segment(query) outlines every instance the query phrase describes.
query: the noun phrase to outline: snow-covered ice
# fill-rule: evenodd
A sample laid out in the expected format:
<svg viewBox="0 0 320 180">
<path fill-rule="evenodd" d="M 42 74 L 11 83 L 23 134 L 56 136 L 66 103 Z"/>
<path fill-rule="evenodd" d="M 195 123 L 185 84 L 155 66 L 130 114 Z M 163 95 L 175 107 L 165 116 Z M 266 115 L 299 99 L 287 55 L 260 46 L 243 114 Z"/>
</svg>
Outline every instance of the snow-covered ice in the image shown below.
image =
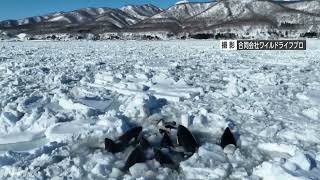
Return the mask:
<svg viewBox="0 0 320 180">
<path fill-rule="evenodd" d="M 187 41 L 122 41 L 92 42 L 88 41 L 66 42 L 0 42 L 0 179 L 289 179 L 320 179 L 320 58 L 320 41 L 308 39 L 308 51 L 223 51 L 219 49 L 219 41 L 209 41 L 185 40 Z M 152 160 L 132 166 L 127 173 L 121 171 L 130 148 L 123 153 L 112 154 L 104 150 L 104 138 L 116 139 L 132 126 L 139 125 L 144 127 L 143 131 L 151 142 L 157 141 L 158 126 L 156 124 L 162 119 L 176 122 L 190 128 L 201 146 L 193 156 L 180 163 L 179 171 L 161 166 L 157 161 Z M 235 135 L 237 147 L 230 145 L 223 150 L 219 145 L 220 138 L 226 127 L 230 128 Z"/>
</svg>

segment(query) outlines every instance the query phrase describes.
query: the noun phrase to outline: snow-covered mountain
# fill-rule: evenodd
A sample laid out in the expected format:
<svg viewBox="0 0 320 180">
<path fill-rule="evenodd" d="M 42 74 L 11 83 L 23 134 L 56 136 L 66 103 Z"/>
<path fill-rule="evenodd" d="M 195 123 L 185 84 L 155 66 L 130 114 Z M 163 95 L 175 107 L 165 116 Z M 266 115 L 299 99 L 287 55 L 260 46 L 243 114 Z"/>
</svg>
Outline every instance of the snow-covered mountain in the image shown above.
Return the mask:
<svg viewBox="0 0 320 180">
<path fill-rule="evenodd" d="M 213 4 L 215 4 L 214 2 L 210 3 L 191 3 L 182 1 L 176 4 L 165 11 L 158 14 L 152 17 L 153 18 L 174 18 L 180 21 L 182 21 L 194 16 L 200 14 L 209 8 L 212 7 Z"/>
<path fill-rule="evenodd" d="M 150 4 L 146 4 L 141 6 L 133 5 L 129 5 L 121 8 L 121 10 L 139 19 L 145 19 L 150 17 L 163 11 L 163 9 L 162 9 Z"/>
<path fill-rule="evenodd" d="M 234 37 L 253 37 L 258 35 L 266 36 L 297 37 L 304 33 L 309 32 L 316 33 L 320 32 L 320 27 L 316 24 L 320 24 L 320 2 L 317 0 L 297 0 L 293 1 L 259 0 L 218 0 L 207 2 L 191 2 L 183 1 L 179 2 L 165 10 L 151 5 L 133 6 L 135 5 L 126 6 L 119 9 L 105 8 L 87 8 L 65 13 L 64 12 L 51 14 L 44 16 L 40 16 L 18 20 L 12 20 L 0 22 L 0 29 L 11 32 L 15 34 L 23 32 L 29 34 L 71 33 L 91 33 L 97 35 L 109 33 L 119 35 L 128 34 L 133 37 L 136 34 L 152 34 L 154 35 L 160 33 L 178 37 L 206 34 L 213 36 L 224 34 Z"/>
<path fill-rule="evenodd" d="M 163 9 L 147 4 L 146 5 L 136 6 L 126 6 L 120 9 L 106 8 L 85 8 L 69 12 L 64 12 L 54 13 L 42 16 L 27 18 L 19 20 L 9 20 L 0 22 L 0 28 L 15 31 L 26 31 L 33 34 L 55 32 L 64 32 L 71 31 L 75 32 L 83 30 L 84 31 L 99 31 L 114 30 L 128 26 L 136 23 L 142 20 L 152 16 L 163 11 L 161 10 Z M 43 32 L 38 31 L 39 27 Z"/>
<path fill-rule="evenodd" d="M 168 28 L 160 28 L 170 23 L 175 22 L 177 27 L 179 25 L 180 33 L 189 34 L 212 33 L 227 33 L 254 34 L 259 33 L 262 31 L 294 31 L 305 32 L 313 30 L 314 31 L 319 31 L 319 27 L 315 27 L 315 25 L 320 19 L 320 2 L 316 0 L 306 1 L 290 1 L 252 0 L 222 0 L 206 3 L 199 3 L 181 2 L 176 4 L 165 11 L 145 20 L 133 25 L 138 28 L 155 27 L 156 31 L 162 30 L 167 32 Z"/>
<path fill-rule="evenodd" d="M 116 19 L 122 24 L 128 25 L 138 20 L 144 19 L 152 16 L 162 11 L 162 9 L 155 6 L 148 4 L 138 6 L 126 6 L 120 9 L 104 8 L 85 8 L 69 12 L 63 12 L 48 14 L 50 15 L 32 17 L 19 20 L 9 20 L 1 22 L 1 24 L 7 27 L 22 25 L 41 23 L 48 22 L 52 22 L 69 23 L 78 24 L 104 20 L 109 19 L 112 21 Z"/>
</svg>

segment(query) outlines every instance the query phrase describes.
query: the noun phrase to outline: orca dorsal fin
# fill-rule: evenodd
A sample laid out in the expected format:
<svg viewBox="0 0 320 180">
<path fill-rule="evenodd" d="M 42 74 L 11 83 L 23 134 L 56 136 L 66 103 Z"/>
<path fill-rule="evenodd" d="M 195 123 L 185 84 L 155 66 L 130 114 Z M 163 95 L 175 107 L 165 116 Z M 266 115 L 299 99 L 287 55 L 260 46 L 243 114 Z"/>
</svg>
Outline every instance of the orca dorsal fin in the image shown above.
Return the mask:
<svg viewBox="0 0 320 180">
<path fill-rule="evenodd" d="M 137 163 L 142 163 L 146 161 L 146 158 L 144 152 L 141 148 L 140 146 L 137 146 L 129 155 L 126 161 L 125 165 L 122 169 L 122 171 L 128 171 L 130 167 L 131 167 Z"/>
<path fill-rule="evenodd" d="M 121 145 L 117 143 L 116 144 L 113 140 L 106 138 L 105 139 L 105 150 L 112 153 L 117 153 L 123 150 L 121 150 Z"/>
<path fill-rule="evenodd" d="M 227 146 L 227 145 L 232 144 L 236 146 L 236 141 L 233 134 L 230 129 L 231 128 L 227 127 L 224 132 L 221 138 L 221 144 L 220 144 L 223 149 Z"/>
<path fill-rule="evenodd" d="M 149 148 L 152 147 L 148 140 L 143 136 L 141 134 L 139 137 L 139 144 L 142 149 L 144 149 L 144 150 Z"/>
<path fill-rule="evenodd" d="M 166 164 L 169 165 L 175 164 L 173 160 L 167 155 L 162 152 L 162 151 L 158 149 L 154 149 L 154 156 L 156 160 L 157 161 L 162 165 Z"/>
<path fill-rule="evenodd" d="M 177 134 L 177 138 L 178 144 L 184 148 L 185 150 L 185 151 L 194 153 L 197 149 L 199 146 L 198 142 L 196 140 L 190 131 L 185 127 L 179 124 Z"/>
<path fill-rule="evenodd" d="M 138 138 L 142 130 L 142 128 L 143 127 L 140 126 L 132 128 L 127 131 L 117 139 L 123 144 L 127 144 L 126 145 L 130 143 L 131 140 L 135 138 L 135 139 L 139 139 Z"/>
</svg>

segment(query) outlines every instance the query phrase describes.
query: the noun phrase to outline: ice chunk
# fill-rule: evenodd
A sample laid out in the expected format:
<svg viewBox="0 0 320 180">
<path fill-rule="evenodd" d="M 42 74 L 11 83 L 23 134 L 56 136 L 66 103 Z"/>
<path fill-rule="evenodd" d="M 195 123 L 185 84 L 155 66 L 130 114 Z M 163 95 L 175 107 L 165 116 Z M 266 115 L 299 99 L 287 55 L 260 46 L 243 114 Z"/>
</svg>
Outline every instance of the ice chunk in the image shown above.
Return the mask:
<svg viewBox="0 0 320 180">
<path fill-rule="evenodd" d="M 318 120 L 320 116 L 320 110 L 315 107 L 310 107 L 312 108 L 304 109 L 302 112 L 302 114 L 313 120 Z"/>
<path fill-rule="evenodd" d="M 12 112 L 2 112 L 1 116 L 1 120 L 2 119 L 6 122 L 11 125 L 13 125 L 18 121 L 19 121 L 20 118 L 15 114 Z"/>
<path fill-rule="evenodd" d="M 16 36 L 21 40 L 24 40 L 27 36 L 27 34 L 25 33 L 21 33 Z"/>
<path fill-rule="evenodd" d="M 253 175 L 255 175 L 263 179 L 268 180 L 280 180 L 278 179 L 285 180 L 302 180 L 307 179 L 307 178 L 296 176 L 292 174 L 290 174 L 287 170 L 283 169 L 280 165 L 271 163 L 272 162 L 263 162 L 262 164 L 255 168 L 254 167 Z"/>
<path fill-rule="evenodd" d="M 258 148 L 265 151 L 281 153 L 286 153 L 292 156 L 294 155 L 297 149 L 297 147 L 293 145 L 282 144 L 274 143 L 262 143 L 258 145 Z"/>
<path fill-rule="evenodd" d="M 91 108 L 99 111 L 102 112 L 106 111 L 108 107 L 112 104 L 113 101 L 111 100 L 98 100 L 84 99 L 80 99 L 79 102 L 84 105 L 88 107 L 89 108 Z"/>
<path fill-rule="evenodd" d="M 112 168 L 112 170 L 109 176 L 112 178 L 118 178 L 123 174 L 121 170 L 117 168 Z"/>
<path fill-rule="evenodd" d="M 100 164 L 98 163 L 92 170 L 91 172 L 98 175 L 105 176 L 111 173 L 109 169 L 108 171 L 108 165 Z"/>
<path fill-rule="evenodd" d="M 22 112 L 29 112 L 33 109 L 35 109 L 39 107 L 43 107 L 46 101 L 48 100 L 47 97 L 39 96 L 31 96 L 27 98 L 26 98 L 18 105 L 17 109 Z"/>
<path fill-rule="evenodd" d="M 119 108 L 121 108 L 124 110 L 124 114 L 129 117 L 138 117 L 145 118 L 149 116 L 150 114 L 150 110 L 147 105 L 146 107 L 147 102 L 149 99 L 150 98 L 146 95 L 142 96 L 138 95 L 136 96 L 130 100 L 129 104 L 125 107 L 122 105 L 123 106 Z"/>
<path fill-rule="evenodd" d="M 309 101 L 311 104 L 318 105 L 320 104 L 320 90 L 318 89 L 310 89 L 312 90 L 308 90 L 302 93 L 299 93 L 296 95 L 300 100 Z"/>
<path fill-rule="evenodd" d="M 139 177 L 143 177 L 146 171 L 147 173 L 148 169 L 148 168 L 146 164 L 144 163 L 138 163 L 129 168 L 129 171 L 132 176 L 137 178 Z"/>
<path fill-rule="evenodd" d="M 0 136 L 0 145 L 3 144 L 11 144 L 19 142 L 26 142 L 35 140 L 44 137 L 44 133 L 42 132 L 22 132 L 18 133 L 15 133 L 9 134 L 2 136 Z"/>
<path fill-rule="evenodd" d="M 246 172 L 245 168 L 238 168 L 240 169 L 235 169 L 234 171 L 230 176 L 231 179 L 246 179 L 246 178 L 248 175 L 247 170 Z"/>
<path fill-rule="evenodd" d="M 147 120 L 149 121 L 147 122 L 155 123 L 159 123 L 163 118 L 164 120 L 164 116 L 158 113 L 154 113 L 156 114 L 151 114 L 153 115 L 149 116 Z"/>
<path fill-rule="evenodd" d="M 202 168 L 194 167 L 190 168 L 186 167 L 183 167 L 183 171 L 186 179 L 224 179 L 227 175 L 227 171 L 229 167 L 229 165 L 225 163 L 223 164 L 221 164 L 214 168 L 210 168 L 200 167 Z"/>
<path fill-rule="evenodd" d="M 89 130 L 87 125 L 85 124 L 71 122 L 68 122 L 64 123 L 58 123 L 48 128 L 45 133 L 46 137 L 52 142 L 53 141 L 58 141 L 56 142 L 62 141 L 69 140 L 74 137 Z"/>
<path fill-rule="evenodd" d="M 213 144 L 207 143 L 205 144 L 199 148 L 198 153 L 200 157 L 205 157 L 205 159 L 210 160 L 218 161 L 222 162 L 226 161 L 226 157 L 224 156 L 222 148 L 220 146 Z"/>
<path fill-rule="evenodd" d="M 230 76 L 230 80 L 226 88 L 225 96 L 226 95 L 230 97 L 235 96 L 239 96 L 240 93 L 238 89 L 238 83 L 237 85 L 238 81 L 237 78 L 232 76 L 231 78 Z"/>
<path fill-rule="evenodd" d="M 198 151 L 198 153 L 196 153 L 191 157 L 187 160 L 181 163 L 180 166 L 183 171 L 184 174 L 186 179 L 223 179 L 227 174 L 228 169 L 230 168 L 230 164 L 226 163 L 223 163 L 227 161 L 225 156 L 221 147 L 217 145 L 206 143 L 206 144 L 200 147 Z"/>
<path fill-rule="evenodd" d="M 295 163 L 287 162 L 283 165 L 284 168 L 290 171 L 295 171 L 299 168 L 298 167 Z"/>
<path fill-rule="evenodd" d="M 297 151 L 295 155 L 292 157 L 288 159 L 288 161 L 295 164 L 302 169 L 307 171 L 311 170 L 312 166 L 311 157 L 309 157 L 305 154 L 299 151 Z"/>
<path fill-rule="evenodd" d="M 188 114 L 182 114 L 181 117 L 181 124 L 186 127 L 190 127 L 188 126 L 192 123 L 190 123 L 190 119 Z"/>
<path fill-rule="evenodd" d="M 71 110 L 78 111 L 84 114 L 89 115 L 94 114 L 94 109 L 83 104 L 75 102 L 70 99 L 61 98 L 60 100 L 59 98 L 59 105 L 63 108 L 67 110 Z"/>
<path fill-rule="evenodd" d="M 157 99 L 156 97 L 149 95 L 145 94 L 143 95 L 137 95 L 133 97 L 128 99 L 126 104 L 120 106 L 120 110 L 122 110 L 126 116 L 133 118 L 146 118 L 152 114 L 152 110 L 153 111 L 163 106 L 163 105 L 167 102 L 161 99 Z"/>
<path fill-rule="evenodd" d="M 224 153 L 229 154 L 233 154 L 235 152 L 236 148 L 236 146 L 232 144 L 227 145 L 224 149 Z"/>
<path fill-rule="evenodd" d="M 118 78 L 113 76 L 111 73 L 99 73 L 95 75 L 95 83 L 100 84 L 109 83 L 120 82 L 121 79 Z"/>
</svg>

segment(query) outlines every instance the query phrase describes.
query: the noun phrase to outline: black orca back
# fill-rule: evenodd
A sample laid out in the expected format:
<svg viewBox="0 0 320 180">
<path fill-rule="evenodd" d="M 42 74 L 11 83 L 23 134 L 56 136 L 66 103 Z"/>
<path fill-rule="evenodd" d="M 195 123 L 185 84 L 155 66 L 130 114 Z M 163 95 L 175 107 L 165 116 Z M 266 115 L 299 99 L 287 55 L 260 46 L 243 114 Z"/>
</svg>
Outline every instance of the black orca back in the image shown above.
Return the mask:
<svg viewBox="0 0 320 180">
<path fill-rule="evenodd" d="M 105 150 L 109 151 L 107 152 L 116 153 L 122 151 L 121 149 L 121 145 L 116 143 L 112 140 L 107 138 L 105 138 Z"/>
<path fill-rule="evenodd" d="M 150 148 L 151 146 L 151 145 L 147 139 L 142 136 L 140 136 L 139 139 L 139 144 L 141 148 L 145 150 L 146 149 Z"/>
<path fill-rule="evenodd" d="M 119 138 L 119 142 L 120 140 L 122 144 L 129 144 L 130 142 L 133 138 L 137 139 L 142 130 L 142 128 L 140 125 L 139 127 L 135 127 L 130 129 L 121 136 Z"/>
<path fill-rule="evenodd" d="M 177 133 L 177 136 L 178 144 L 182 146 L 187 152 L 191 152 L 194 153 L 199 146 L 199 145 L 194 137 L 190 131 L 185 127 L 181 125 L 179 125 Z"/>
<path fill-rule="evenodd" d="M 167 165 L 171 165 L 175 164 L 171 158 L 167 155 L 162 152 L 160 151 L 162 150 L 155 149 L 154 151 L 155 155 L 155 159 L 162 165 L 166 164 Z"/>
<path fill-rule="evenodd" d="M 224 148 L 228 145 L 231 144 L 235 145 L 236 147 L 236 141 L 230 129 L 228 128 L 230 127 L 227 127 L 224 132 L 221 138 L 221 147 Z"/>
<path fill-rule="evenodd" d="M 141 163 L 146 161 L 146 158 L 144 153 L 140 146 L 137 147 L 131 152 L 126 161 L 124 168 L 121 170 L 125 171 L 130 170 L 128 169 L 137 163 Z"/>
</svg>

